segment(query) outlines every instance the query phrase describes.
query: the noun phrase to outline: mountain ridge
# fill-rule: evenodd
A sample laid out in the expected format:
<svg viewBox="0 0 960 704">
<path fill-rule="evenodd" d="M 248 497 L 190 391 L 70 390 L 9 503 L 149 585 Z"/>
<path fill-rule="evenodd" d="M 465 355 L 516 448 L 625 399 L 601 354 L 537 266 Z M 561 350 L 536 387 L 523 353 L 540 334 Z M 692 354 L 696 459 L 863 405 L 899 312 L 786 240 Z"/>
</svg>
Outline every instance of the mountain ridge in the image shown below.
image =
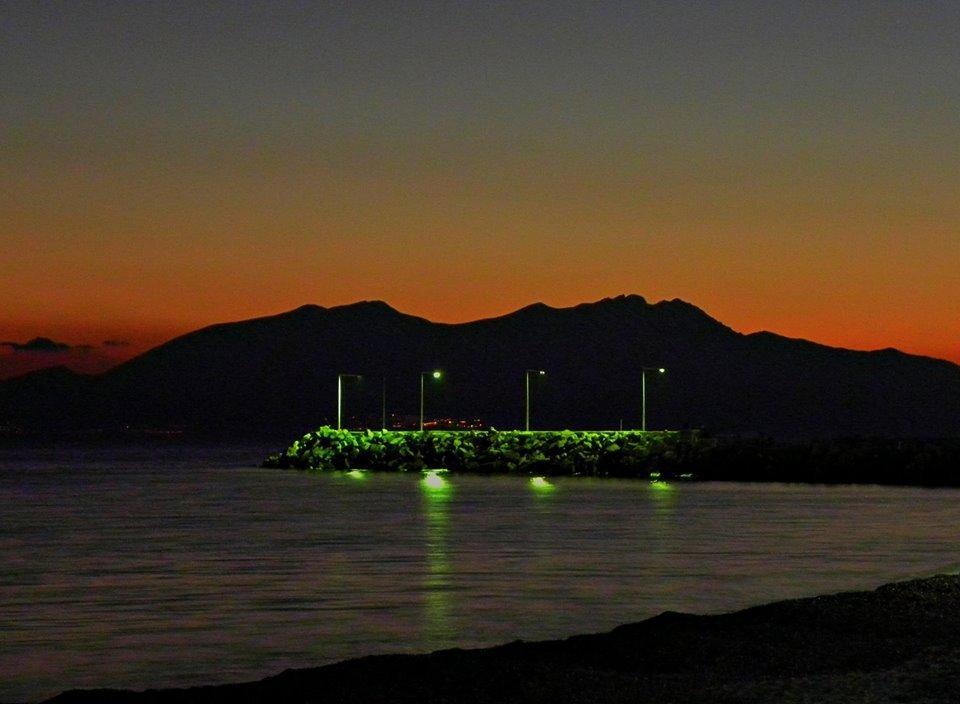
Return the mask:
<svg viewBox="0 0 960 704">
<path fill-rule="evenodd" d="M 383 300 L 367 300 L 329 308 L 310 304 L 272 315 L 211 325 L 173 339 L 100 374 L 68 376 L 61 370 L 0 381 L 0 422 L 28 428 L 179 426 L 203 432 L 243 433 L 258 429 L 299 432 L 334 419 L 335 378 L 338 373 L 365 374 L 367 381 L 347 391 L 350 421 L 374 422 L 379 416 L 381 386 L 369 380 L 385 378 L 389 410 L 410 422 L 418 407 L 418 372 L 443 367 L 445 380 L 429 387 L 428 415 L 482 420 L 500 427 L 516 427 L 522 414 L 519 376 L 528 368 L 546 369 L 549 375 L 534 388 L 533 414 L 540 427 L 635 427 L 638 423 L 641 367 L 664 367 L 670 371 L 661 379 L 648 379 L 648 412 L 652 427 L 699 427 L 718 432 L 759 433 L 783 436 L 858 435 L 960 435 L 960 365 L 889 349 L 865 351 L 849 350 L 764 331 L 744 334 L 730 328 L 693 304 L 677 299 L 649 303 L 640 295 L 622 295 L 562 308 L 536 303 L 499 316 L 460 323 L 437 323 L 398 311 Z"/>
</svg>

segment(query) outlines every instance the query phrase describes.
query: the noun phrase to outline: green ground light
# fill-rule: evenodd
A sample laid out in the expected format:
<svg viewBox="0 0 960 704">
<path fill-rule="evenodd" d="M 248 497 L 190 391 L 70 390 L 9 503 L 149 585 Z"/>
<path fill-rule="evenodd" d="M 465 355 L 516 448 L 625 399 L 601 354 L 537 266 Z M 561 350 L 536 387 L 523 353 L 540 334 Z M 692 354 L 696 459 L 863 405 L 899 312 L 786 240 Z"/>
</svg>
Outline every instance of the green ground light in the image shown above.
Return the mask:
<svg viewBox="0 0 960 704">
<path fill-rule="evenodd" d="M 420 483 L 427 491 L 444 491 L 450 488 L 450 484 L 442 475 L 447 470 L 430 470 L 424 472 L 424 476 Z"/>
<path fill-rule="evenodd" d="M 555 490 L 556 487 L 552 484 L 543 476 L 535 476 L 530 478 L 530 484 L 533 489 L 539 493 L 549 492 Z"/>
</svg>

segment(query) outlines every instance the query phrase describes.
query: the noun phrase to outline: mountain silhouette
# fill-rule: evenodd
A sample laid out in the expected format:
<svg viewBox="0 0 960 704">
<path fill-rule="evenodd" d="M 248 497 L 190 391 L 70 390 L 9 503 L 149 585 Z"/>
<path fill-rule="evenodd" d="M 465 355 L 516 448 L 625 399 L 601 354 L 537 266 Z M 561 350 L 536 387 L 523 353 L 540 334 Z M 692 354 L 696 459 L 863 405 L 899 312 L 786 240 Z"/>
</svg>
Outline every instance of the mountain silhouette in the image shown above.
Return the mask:
<svg viewBox="0 0 960 704">
<path fill-rule="evenodd" d="M 531 384 L 533 426 L 541 428 L 607 428 L 640 426 L 641 367 L 667 367 L 667 374 L 647 373 L 649 428 L 702 428 L 715 433 L 760 434 L 786 438 L 852 436 L 926 437 L 960 435 L 960 367 L 947 361 L 905 354 L 891 349 L 869 352 L 845 350 L 768 333 L 740 334 L 681 299 L 650 304 L 635 294 L 560 309 L 537 303 L 500 317 L 459 324 L 441 324 L 398 312 L 380 300 L 329 308 L 307 305 L 279 315 L 211 326 L 174 339 L 104 373 L 87 377 L 59 367 L 0 382 L 0 423 L 38 431 L 179 427 L 191 432 L 241 436 L 300 432 L 336 420 L 336 378 L 339 373 L 363 374 L 363 379 L 344 381 L 344 418 L 379 425 L 381 392 L 385 381 L 388 412 L 411 419 L 418 413 L 420 371 L 443 369 L 443 379 L 426 381 L 426 416 L 475 419 L 499 428 L 520 428 L 523 415 L 523 377 L 525 369 L 545 369 Z"/>
</svg>

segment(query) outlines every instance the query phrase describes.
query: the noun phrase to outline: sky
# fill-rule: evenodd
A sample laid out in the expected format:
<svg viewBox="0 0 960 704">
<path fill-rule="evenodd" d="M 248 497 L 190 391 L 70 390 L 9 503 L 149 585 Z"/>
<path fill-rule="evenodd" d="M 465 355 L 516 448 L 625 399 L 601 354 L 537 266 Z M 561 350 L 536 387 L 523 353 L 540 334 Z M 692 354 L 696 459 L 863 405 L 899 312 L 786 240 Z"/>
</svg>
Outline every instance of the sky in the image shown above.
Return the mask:
<svg viewBox="0 0 960 704">
<path fill-rule="evenodd" d="M 0 183 L 0 342 L 0 377 L 58 362 L 92 372 L 203 325 L 276 313 L 310 303 L 328 306 L 379 298 L 408 313 L 448 323 L 499 315 L 539 300 L 558 307 L 624 293 L 688 300 L 742 333 L 763 329 L 859 350 L 892 347 L 960 362 L 960 2 L 418 2 L 7 2 L 0 3 Z M 26 344 L 39 336 L 72 347 L 66 350 Z"/>
</svg>

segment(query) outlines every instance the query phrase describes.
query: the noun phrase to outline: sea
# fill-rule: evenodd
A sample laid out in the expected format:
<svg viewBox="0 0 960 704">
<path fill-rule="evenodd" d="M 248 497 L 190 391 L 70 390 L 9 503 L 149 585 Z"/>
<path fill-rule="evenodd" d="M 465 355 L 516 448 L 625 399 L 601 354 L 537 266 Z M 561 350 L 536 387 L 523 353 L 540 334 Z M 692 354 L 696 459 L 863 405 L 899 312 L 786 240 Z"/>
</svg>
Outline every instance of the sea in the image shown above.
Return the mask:
<svg viewBox="0 0 960 704">
<path fill-rule="evenodd" d="M 262 469 L 257 466 L 277 445 L 162 444 L 0 448 L 0 702 L 37 701 L 68 689 L 179 687 L 250 680 L 363 655 L 481 647 L 522 639 L 539 640 L 603 631 L 669 610 L 708 614 L 784 599 L 871 588 L 893 581 L 957 571 L 960 561 L 960 490 L 899 487 L 677 482 L 409 473 L 319 472 Z"/>
</svg>

